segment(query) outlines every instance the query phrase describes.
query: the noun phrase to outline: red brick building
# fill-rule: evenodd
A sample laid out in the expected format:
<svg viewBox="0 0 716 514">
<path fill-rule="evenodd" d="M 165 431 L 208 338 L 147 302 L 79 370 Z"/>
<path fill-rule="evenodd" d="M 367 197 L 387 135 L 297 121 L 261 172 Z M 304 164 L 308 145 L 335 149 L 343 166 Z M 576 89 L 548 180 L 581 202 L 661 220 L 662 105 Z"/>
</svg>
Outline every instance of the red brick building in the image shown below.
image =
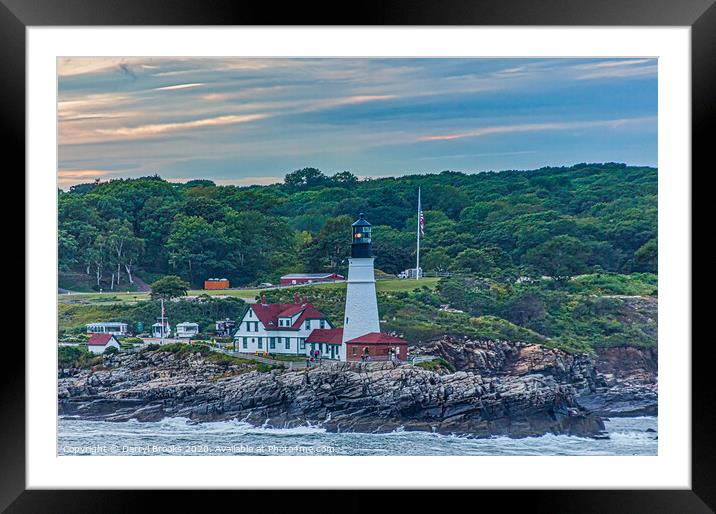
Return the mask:
<svg viewBox="0 0 716 514">
<path fill-rule="evenodd" d="M 408 352 L 408 343 L 403 339 L 380 332 L 372 332 L 353 339 L 346 342 L 346 361 L 357 361 L 366 360 L 370 361 L 381 360 L 392 360 L 393 358 L 403 361 L 407 360 Z"/>
</svg>

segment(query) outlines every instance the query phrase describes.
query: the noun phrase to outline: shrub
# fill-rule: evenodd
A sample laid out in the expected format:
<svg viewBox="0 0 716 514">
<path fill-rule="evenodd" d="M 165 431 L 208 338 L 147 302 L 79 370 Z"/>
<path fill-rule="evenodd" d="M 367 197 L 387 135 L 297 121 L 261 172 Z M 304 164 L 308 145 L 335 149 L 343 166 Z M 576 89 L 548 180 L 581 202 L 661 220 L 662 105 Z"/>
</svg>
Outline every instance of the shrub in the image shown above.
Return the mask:
<svg viewBox="0 0 716 514">
<path fill-rule="evenodd" d="M 93 355 L 85 346 L 60 346 L 58 349 L 58 368 L 77 368 L 86 367 L 90 365 Z"/>
<path fill-rule="evenodd" d="M 258 363 L 257 366 L 257 371 L 262 373 L 266 373 L 271 371 L 275 369 L 280 369 L 283 367 L 282 366 L 263 363 Z"/>
<path fill-rule="evenodd" d="M 143 344 L 143 340 L 141 338 L 137 337 L 123 337 L 119 342 L 123 345 L 128 345 Z"/>
<path fill-rule="evenodd" d="M 455 367 L 443 358 L 437 358 L 430 361 L 425 361 L 417 363 L 416 366 L 427 370 L 436 372 L 444 369 L 451 373 L 455 372 Z"/>
</svg>

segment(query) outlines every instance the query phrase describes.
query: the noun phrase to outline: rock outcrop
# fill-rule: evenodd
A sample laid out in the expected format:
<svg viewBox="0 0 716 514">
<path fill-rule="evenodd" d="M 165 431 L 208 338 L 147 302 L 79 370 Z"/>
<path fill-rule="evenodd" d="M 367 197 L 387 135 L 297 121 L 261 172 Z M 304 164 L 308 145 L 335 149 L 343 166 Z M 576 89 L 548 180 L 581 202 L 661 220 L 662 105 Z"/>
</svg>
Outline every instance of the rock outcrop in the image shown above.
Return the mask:
<svg viewBox="0 0 716 514">
<path fill-rule="evenodd" d="M 270 427 L 289 427 L 309 424 L 322 426 L 331 431 L 352 432 L 385 432 L 399 428 L 465 434 L 478 437 L 501 435 L 524 437 L 548 433 L 596 436 L 605 428 L 601 420 L 575 402 L 573 387 L 561 384 L 551 374 L 531 373 L 520 376 L 491 376 L 465 371 L 442 375 L 410 365 L 395 366 L 390 363 L 337 363 L 300 371 L 275 370 L 265 373 L 249 371 L 250 365 L 227 365 L 208 362 L 198 353 L 182 356 L 156 351 L 107 357 L 100 369 L 62 370 L 59 381 L 59 411 L 61 415 L 78 415 L 84 418 L 114 421 L 128 420 L 153 421 L 167 416 L 184 417 L 197 421 L 236 419 Z"/>
<path fill-rule="evenodd" d="M 656 415 L 658 411 L 658 356 L 655 348 L 613 347 L 599 350 L 593 362 L 598 374 L 598 384 L 596 390 L 581 395 L 578 400 L 581 405 L 596 413 L 606 416 L 623 416 Z"/>
<path fill-rule="evenodd" d="M 584 354 L 573 354 L 536 344 L 524 344 L 501 341 L 446 337 L 425 346 L 411 349 L 415 352 L 441 357 L 451 364 L 456 370 L 471 371 L 486 377 L 521 377 L 537 373 L 546 376 L 551 376 L 559 384 L 572 388 L 580 405 L 601 416 L 657 415 L 658 398 L 657 383 L 658 372 L 656 349 L 644 349 L 629 347 L 620 347 L 600 349 L 595 356 Z"/>
</svg>

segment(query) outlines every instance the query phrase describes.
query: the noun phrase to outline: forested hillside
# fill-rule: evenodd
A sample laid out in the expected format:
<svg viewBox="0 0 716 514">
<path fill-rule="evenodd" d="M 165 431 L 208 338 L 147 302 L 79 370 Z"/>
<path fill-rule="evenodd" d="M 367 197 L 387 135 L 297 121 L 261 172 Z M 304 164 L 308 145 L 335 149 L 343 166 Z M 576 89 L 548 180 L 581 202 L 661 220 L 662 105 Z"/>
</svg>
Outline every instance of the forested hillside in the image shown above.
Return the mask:
<svg viewBox="0 0 716 514">
<path fill-rule="evenodd" d="M 152 177 L 78 185 L 58 193 L 60 272 L 82 273 L 94 289 L 128 288 L 137 273 L 148 282 L 166 274 L 177 274 L 198 287 L 207 277 L 227 277 L 235 286 L 277 281 L 280 275 L 290 272 L 346 271 L 350 244 L 349 225 L 362 211 L 373 225 L 376 268 L 392 274 L 414 265 L 417 191 L 421 187 L 426 230 L 420 254 L 423 269 L 463 271 L 468 276 L 502 280 L 523 277 L 549 276 L 560 282 L 567 277 L 590 272 L 657 272 L 657 169 L 610 164 L 580 164 L 572 167 L 468 174 L 453 172 L 360 180 L 347 171 L 328 176 L 310 167 L 287 174 L 282 184 L 249 187 L 217 186 L 205 179 L 179 184 Z"/>
</svg>

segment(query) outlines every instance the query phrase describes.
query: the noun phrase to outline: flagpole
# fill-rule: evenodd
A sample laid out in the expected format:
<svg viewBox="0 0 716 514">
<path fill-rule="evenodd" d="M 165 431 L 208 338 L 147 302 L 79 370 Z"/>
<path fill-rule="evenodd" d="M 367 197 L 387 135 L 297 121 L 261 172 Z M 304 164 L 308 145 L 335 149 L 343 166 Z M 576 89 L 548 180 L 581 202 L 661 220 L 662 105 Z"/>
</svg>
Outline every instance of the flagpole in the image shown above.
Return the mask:
<svg viewBox="0 0 716 514">
<path fill-rule="evenodd" d="M 161 302 L 161 311 L 160 332 L 160 344 L 163 345 L 164 343 L 164 325 L 165 315 L 164 304 L 164 300 L 162 297 Z"/>
<path fill-rule="evenodd" d="M 415 269 L 416 276 L 416 280 L 419 280 L 420 252 L 420 238 L 421 228 L 420 224 L 421 208 L 421 192 L 419 186 L 418 195 L 417 222 L 417 233 L 416 256 L 416 271 Z"/>
</svg>

